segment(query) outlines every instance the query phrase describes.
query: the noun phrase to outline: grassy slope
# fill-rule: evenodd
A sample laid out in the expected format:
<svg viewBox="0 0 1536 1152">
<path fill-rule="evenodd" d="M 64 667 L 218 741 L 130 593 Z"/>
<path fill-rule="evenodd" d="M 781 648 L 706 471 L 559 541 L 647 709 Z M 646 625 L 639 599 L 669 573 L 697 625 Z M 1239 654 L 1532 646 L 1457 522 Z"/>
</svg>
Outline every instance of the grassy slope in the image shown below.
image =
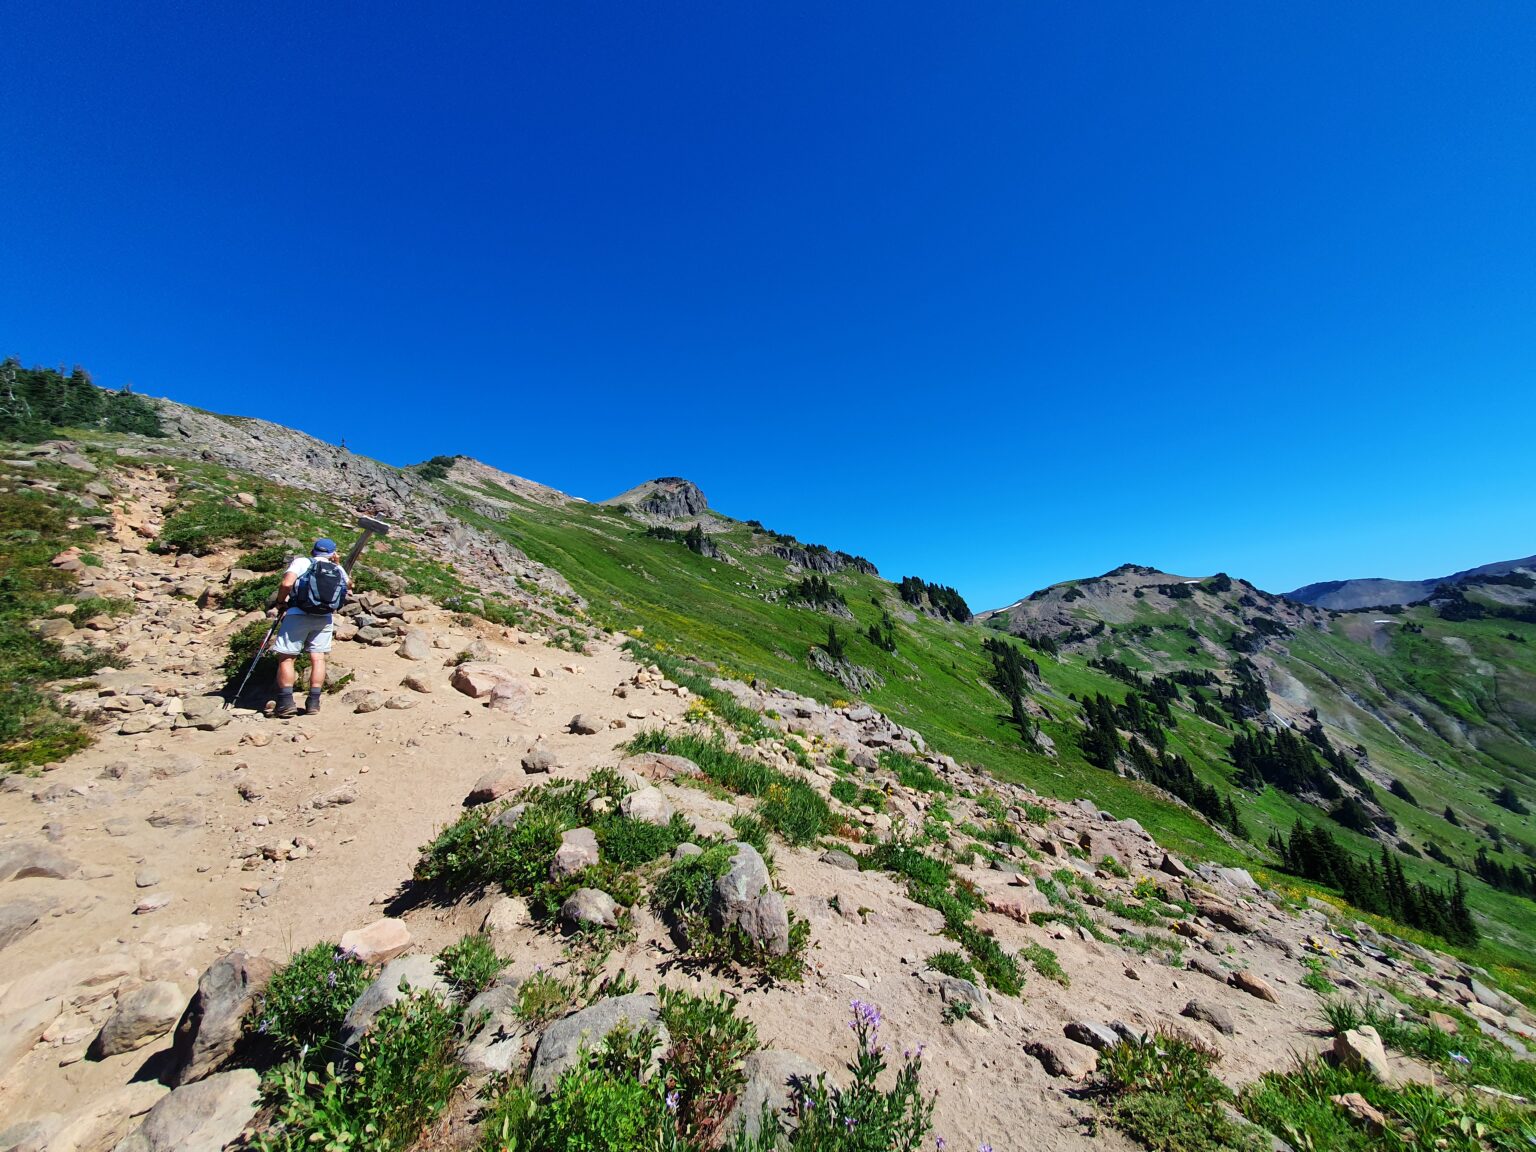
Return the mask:
<svg viewBox="0 0 1536 1152">
<path fill-rule="evenodd" d="M 618 631 L 642 630 L 646 640 L 713 662 L 723 674 L 791 689 L 830 702 L 850 695 L 840 684 L 810 668 L 805 653 L 824 639 L 831 616 L 763 599 L 789 582 L 784 562 L 766 553 L 772 540 L 739 523 L 715 539 L 736 564 L 701 558 L 678 544 L 647 539 L 638 525 L 612 510 L 581 504 L 553 508 L 496 493 L 507 506 L 505 520 L 490 520 L 461 507 L 464 517 L 507 538 L 535 559 L 559 569 L 588 601 L 594 618 Z M 1125 686 L 1086 666 L 1085 656 L 1039 657 L 1046 688 L 1036 698 L 1051 717 L 1042 724 L 1060 752 L 1054 760 L 1023 745 L 1006 719 L 1000 698 L 986 683 L 991 664 L 980 646 L 986 631 L 920 616 L 908 622 L 891 583 L 847 570 L 832 577 L 857 620 L 836 622 L 852 660 L 879 673 L 886 683 L 864 695 L 867 702 L 923 733 L 934 748 L 1051 795 L 1069 798 L 1085 796 L 1122 817 L 1134 817 L 1170 847 L 1206 858 L 1262 868 L 1266 855 L 1253 845 L 1233 844 L 1192 813 L 1145 786 L 1101 772 L 1078 755 L 1072 694 L 1102 692 L 1119 699 Z M 1468 895 L 1491 935 L 1469 958 L 1507 970 L 1523 963 L 1522 949 L 1536 937 L 1536 906 L 1471 881 Z M 1229 732 L 1182 711 L 1169 747 L 1188 758 L 1202 777 L 1230 789 Z M 1144 607 L 1134 622 L 1154 624 L 1141 665 L 1219 667 L 1220 662 L 1206 653 L 1188 654 L 1185 615 Z M 1235 793 L 1256 840 L 1262 844 L 1271 829 L 1287 830 L 1296 819 L 1318 820 L 1316 808 L 1270 788 L 1259 796 Z M 1455 792 L 1458 809 L 1481 818 L 1517 820 L 1476 792 L 1493 778 L 1479 771 Z M 1417 772 L 1401 767 L 1368 734 L 1362 738 L 1377 764 L 1390 765 L 1425 799 L 1439 795 L 1427 760 Z M 1320 649 L 1288 663 L 1303 681 L 1318 679 L 1310 659 L 1344 661 L 1344 638 L 1318 634 L 1305 638 Z M 1411 840 L 1420 840 L 1438 818 L 1389 796 L 1385 800 Z M 884 609 L 897 618 L 898 652 L 887 655 L 862 635 Z M 1193 621 L 1202 634 L 1224 640 L 1232 631 L 1219 612 L 1206 610 Z M 1430 861 L 1408 860 L 1410 875 L 1446 884 L 1451 873 Z M 1460 856 L 1476 851 L 1471 832 L 1440 840 Z M 1361 852 L 1374 852 L 1377 845 L 1335 827 L 1335 832 Z M 1124 643 L 1106 641 L 1103 651 L 1135 655 Z M 1532 973 L 1514 979 L 1531 985 Z"/>
</svg>

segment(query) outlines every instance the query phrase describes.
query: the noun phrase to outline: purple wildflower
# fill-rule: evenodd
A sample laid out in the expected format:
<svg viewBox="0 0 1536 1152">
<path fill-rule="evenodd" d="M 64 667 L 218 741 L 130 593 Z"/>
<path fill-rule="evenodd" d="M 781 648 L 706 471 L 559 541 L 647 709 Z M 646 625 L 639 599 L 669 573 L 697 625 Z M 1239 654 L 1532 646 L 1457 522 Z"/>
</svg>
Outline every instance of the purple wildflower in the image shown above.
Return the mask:
<svg viewBox="0 0 1536 1152">
<path fill-rule="evenodd" d="M 665 1099 L 665 1104 L 668 1111 L 675 1114 L 677 1112 L 679 1104 L 679 1096 L 678 1092 L 674 1090 L 667 1093 Z"/>
</svg>

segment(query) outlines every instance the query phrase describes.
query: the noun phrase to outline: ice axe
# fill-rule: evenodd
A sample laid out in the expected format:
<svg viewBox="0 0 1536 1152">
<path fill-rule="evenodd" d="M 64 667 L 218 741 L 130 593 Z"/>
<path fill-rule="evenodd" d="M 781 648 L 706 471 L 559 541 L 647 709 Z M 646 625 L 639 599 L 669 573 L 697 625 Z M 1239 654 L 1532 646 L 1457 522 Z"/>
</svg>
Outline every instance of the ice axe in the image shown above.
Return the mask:
<svg viewBox="0 0 1536 1152">
<path fill-rule="evenodd" d="M 390 530 L 390 526 L 382 520 L 367 516 L 358 516 L 357 527 L 363 531 L 348 553 L 343 566 L 349 576 L 353 576 L 354 566 L 366 546 L 375 535 L 386 536 Z"/>
</svg>

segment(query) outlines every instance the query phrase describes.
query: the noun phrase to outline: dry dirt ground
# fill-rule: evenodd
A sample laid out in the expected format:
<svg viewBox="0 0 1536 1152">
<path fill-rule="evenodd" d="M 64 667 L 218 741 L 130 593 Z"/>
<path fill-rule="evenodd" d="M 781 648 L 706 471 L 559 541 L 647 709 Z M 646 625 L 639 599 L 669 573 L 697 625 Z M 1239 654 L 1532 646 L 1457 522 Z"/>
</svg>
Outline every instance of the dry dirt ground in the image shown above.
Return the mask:
<svg viewBox="0 0 1536 1152">
<path fill-rule="evenodd" d="M 390 645 L 338 644 L 333 663 L 356 680 L 317 715 L 279 722 L 242 708 L 213 730 L 175 725 L 223 680 L 214 668 L 245 617 L 173 596 L 173 588 L 223 580 L 230 556 L 175 562 L 142 549 L 166 496 L 147 475 L 127 481 L 117 544 L 104 544 L 95 580 L 127 587 L 136 611 L 99 637 L 130 660 L 86 695 L 100 709 L 98 744 L 37 778 L 10 776 L 0 792 L 0 849 L 15 846 L 63 858 L 51 875 L 0 880 L 0 905 L 31 905 L 39 918 L 0 954 L 0 1126 L 53 1112 L 63 1119 L 50 1150 L 108 1150 L 166 1089 L 155 1082 L 171 1037 L 98 1061 L 87 1048 L 118 999 L 148 980 L 171 980 L 189 997 L 203 969 L 236 947 L 277 959 L 378 919 L 409 877 L 420 847 L 456 815 L 476 780 L 498 770 L 515 786 L 523 753 L 540 737 L 557 753 L 557 778 L 619 763 L 620 745 L 642 727 L 681 724 L 689 701 L 658 681 L 634 687 L 636 664 L 606 641 L 579 655 L 546 647 L 542 638 L 483 625 L 469 631 L 443 611 L 411 605 L 401 622 L 431 645 L 427 660 L 406 660 Z M 1027 878 L 1064 866 L 1094 871 L 1064 848 L 1076 843 L 1121 860 L 1131 879 L 1099 874 L 1105 889 L 1127 891 L 1139 876 L 1157 875 L 1163 853 L 1137 829 L 1092 812 L 1054 804 L 1055 820 L 1029 831 L 1046 860 L 1018 859 L 1023 876 L 975 867 L 967 875 L 1003 909 L 980 918 L 1010 951 L 1038 942 L 1056 950 L 1071 987 L 1032 974 L 1022 999 L 991 998 L 995 1021 L 947 1023 L 922 961 L 944 946 L 937 914 L 906 899 L 903 885 L 884 873 L 843 871 L 820 860 L 820 850 L 776 847 L 778 879 L 790 908 L 812 926 L 811 970 L 801 985 L 745 988 L 682 968 L 667 931 L 640 909 L 634 939 L 610 959 L 650 989 L 663 982 L 736 987 L 765 1047 L 791 1049 L 836 1074 L 850 1055 L 849 1000 L 862 997 L 885 1011 L 884 1037 L 896 1051 L 926 1044 L 925 1085 L 939 1094 L 935 1128 L 955 1147 L 1062 1149 L 1125 1147 L 1109 1130 L 1090 1137 L 1079 1120 L 1093 1109 L 1071 1094 L 1078 1083 L 1049 1073 L 1025 1047 L 1043 1040 L 1080 1059 L 1091 1053 L 1063 1039 L 1063 1026 L 1076 1020 L 1185 1027 L 1222 1052 L 1221 1073 L 1235 1085 L 1319 1047 L 1316 996 L 1300 985 L 1303 939 L 1326 928 L 1321 914 L 1303 920 L 1216 876 L 1182 889 L 1232 910 L 1250 931 L 1232 931 L 1202 917 L 1185 945 L 1220 975 L 1243 968 L 1273 989 L 1273 1004 L 1198 971 L 1175 967 L 1058 926 L 1021 923 L 1008 913 L 1046 908 Z M 531 690 L 522 715 L 495 711 L 451 688 L 448 660 L 475 642 Z M 432 952 L 480 925 L 491 898 L 448 908 L 422 906 L 404 912 L 417 950 Z M 559 938 L 528 925 L 510 944 L 514 974 L 562 961 Z M 734 813 L 730 803 L 670 782 L 661 787 L 681 812 L 708 828 Z M 1402 963 L 1351 952 L 1341 977 L 1415 979 Z M 1224 1007 L 1236 1022 L 1231 1036 L 1179 1014 L 1193 997 Z M 359 715 L 347 702 L 372 689 L 394 705 Z M 592 736 L 566 730 L 575 713 L 599 720 Z M 428 693 L 401 686 L 407 674 L 421 676 Z"/>
</svg>

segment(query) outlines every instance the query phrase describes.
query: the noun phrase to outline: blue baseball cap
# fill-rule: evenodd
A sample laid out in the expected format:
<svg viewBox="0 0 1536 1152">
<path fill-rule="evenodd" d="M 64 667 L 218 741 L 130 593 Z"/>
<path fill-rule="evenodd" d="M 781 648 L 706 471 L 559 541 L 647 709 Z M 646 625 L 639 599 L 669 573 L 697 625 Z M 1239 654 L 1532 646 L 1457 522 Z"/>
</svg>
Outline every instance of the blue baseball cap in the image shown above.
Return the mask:
<svg viewBox="0 0 1536 1152">
<path fill-rule="evenodd" d="M 337 546 L 335 542 L 328 538 L 320 538 L 315 541 L 312 550 L 312 554 L 334 554 L 337 550 Z"/>
</svg>

